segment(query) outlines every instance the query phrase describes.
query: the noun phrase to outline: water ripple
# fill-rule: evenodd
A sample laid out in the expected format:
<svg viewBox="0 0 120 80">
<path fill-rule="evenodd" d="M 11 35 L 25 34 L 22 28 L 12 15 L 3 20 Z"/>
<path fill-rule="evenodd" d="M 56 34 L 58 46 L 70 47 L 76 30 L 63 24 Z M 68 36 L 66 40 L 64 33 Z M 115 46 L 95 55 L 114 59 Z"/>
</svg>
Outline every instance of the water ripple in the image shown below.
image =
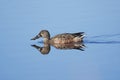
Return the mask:
<svg viewBox="0 0 120 80">
<path fill-rule="evenodd" d="M 91 36 L 85 37 L 84 42 L 84 43 L 88 43 L 101 44 L 120 44 L 120 33 L 116 34 L 115 34 L 101 35 L 93 36 L 89 37 Z"/>
</svg>

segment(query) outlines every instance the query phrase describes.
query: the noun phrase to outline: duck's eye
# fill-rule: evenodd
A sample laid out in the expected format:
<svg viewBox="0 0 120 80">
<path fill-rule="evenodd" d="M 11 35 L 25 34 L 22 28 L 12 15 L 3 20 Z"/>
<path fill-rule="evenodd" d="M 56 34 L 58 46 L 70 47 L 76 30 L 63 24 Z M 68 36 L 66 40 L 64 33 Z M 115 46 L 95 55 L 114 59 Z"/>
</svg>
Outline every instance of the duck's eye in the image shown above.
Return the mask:
<svg viewBox="0 0 120 80">
<path fill-rule="evenodd" d="M 43 50 L 43 47 L 42 47 L 38 50 L 41 51 Z"/>
</svg>

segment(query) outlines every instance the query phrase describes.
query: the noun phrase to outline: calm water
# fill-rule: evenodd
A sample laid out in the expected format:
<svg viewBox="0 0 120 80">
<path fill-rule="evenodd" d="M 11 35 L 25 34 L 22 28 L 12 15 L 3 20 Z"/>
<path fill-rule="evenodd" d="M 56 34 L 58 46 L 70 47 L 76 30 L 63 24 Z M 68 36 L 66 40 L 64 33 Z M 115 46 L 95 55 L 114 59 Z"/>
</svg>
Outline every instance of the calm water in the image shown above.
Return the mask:
<svg viewBox="0 0 120 80">
<path fill-rule="evenodd" d="M 120 80 L 120 23 L 120 0 L 99 0 L 101 1 L 95 0 L 0 0 L 0 80 L 114 80 Z M 44 44 L 40 43 L 43 40 L 41 39 L 34 41 L 29 40 L 38 33 L 41 29 L 46 29 L 50 31 L 51 36 L 61 33 L 70 32 L 79 32 L 81 31 L 87 33 L 83 43 L 85 46 L 84 51 L 78 50 L 61 50 L 51 46 L 51 50 L 50 50 L 49 54 L 45 55 L 41 54 L 38 50 L 30 46 L 34 44 L 41 46 Z"/>
</svg>

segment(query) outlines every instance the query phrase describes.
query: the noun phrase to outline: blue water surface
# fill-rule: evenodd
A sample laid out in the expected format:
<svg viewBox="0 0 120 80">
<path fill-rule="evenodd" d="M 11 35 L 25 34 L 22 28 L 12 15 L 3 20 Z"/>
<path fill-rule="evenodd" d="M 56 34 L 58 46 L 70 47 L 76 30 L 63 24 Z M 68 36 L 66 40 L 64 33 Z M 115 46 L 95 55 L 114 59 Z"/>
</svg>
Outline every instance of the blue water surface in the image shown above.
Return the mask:
<svg viewBox="0 0 120 80">
<path fill-rule="evenodd" d="M 120 23 L 120 0 L 0 0 L 0 80 L 120 80 Z M 84 40 L 85 47 L 85 51 L 75 50 L 62 50 L 51 47 L 51 51 L 47 55 L 43 55 L 37 50 L 30 45 L 34 44 L 41 45 L 43 44 L 38 42 L 43 40 L 41 39 L 34 41 L 29 40 L 40 32 L 43 28 L 49 30 L 51 36 L 61 33 L 70 32 L 81 32 L 79 31 L 85 32 L 86 36 Z"/>
</svg>

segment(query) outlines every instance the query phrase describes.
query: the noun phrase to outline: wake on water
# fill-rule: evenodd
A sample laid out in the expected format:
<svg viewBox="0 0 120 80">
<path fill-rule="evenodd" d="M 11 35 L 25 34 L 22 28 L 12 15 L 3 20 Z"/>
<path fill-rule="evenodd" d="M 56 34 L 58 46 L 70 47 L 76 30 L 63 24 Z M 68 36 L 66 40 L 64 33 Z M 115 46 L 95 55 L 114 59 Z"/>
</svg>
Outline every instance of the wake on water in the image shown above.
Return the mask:
<svg viewBox="0 0 120 80">
<path fill-rule="evenodd" d="M 109 35 L 105 35 L 91 36 L 86 37 L 88 36 L 86 36 L 84 39 L 84 43 L 88 43 L 101 44 L 120 44 L 120 34 L 107 34 Z"/>
</svg>

